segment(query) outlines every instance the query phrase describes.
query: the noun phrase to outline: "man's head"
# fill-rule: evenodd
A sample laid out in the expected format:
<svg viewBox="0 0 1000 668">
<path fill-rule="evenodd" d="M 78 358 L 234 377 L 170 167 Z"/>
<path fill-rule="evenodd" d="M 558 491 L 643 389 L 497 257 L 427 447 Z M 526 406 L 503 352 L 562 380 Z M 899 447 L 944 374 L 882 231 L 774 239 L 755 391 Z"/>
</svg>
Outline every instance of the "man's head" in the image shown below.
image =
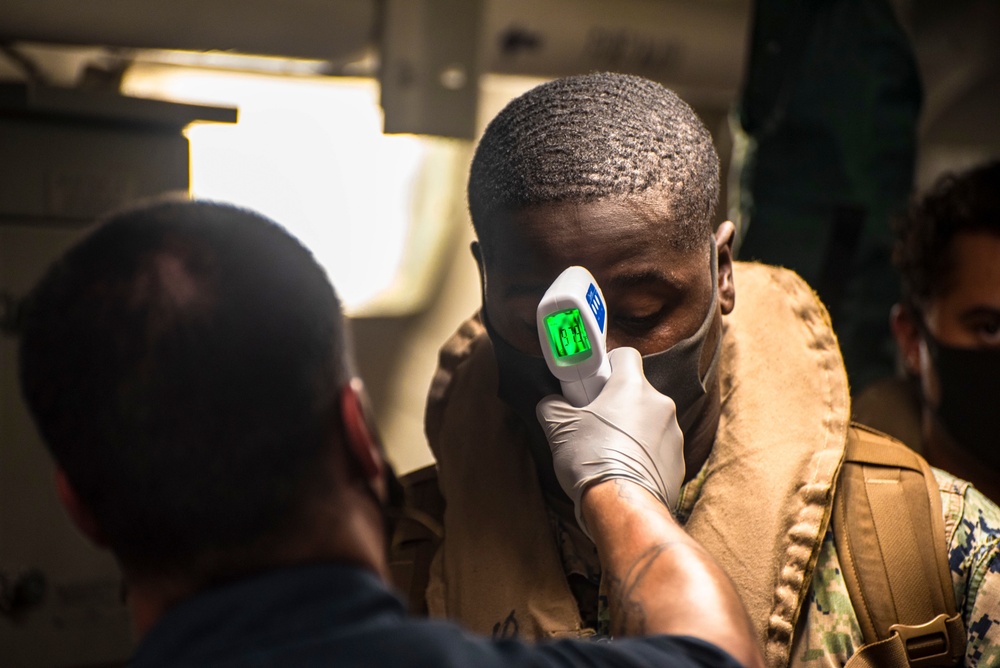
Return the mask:
<svg viewBox="0 0 1000 668">
<path fill-rule="evenodd" d="M 468 187 L 469 209 L 481 245 L 489 258 L 497 234 L 504 234 L 507 216 L 537 205 L 563 203 L 585 203 L 614 199 L 629 199 L 655 193 L 669 208 L 670 226 L 661 230 L 675 247 L 690 249 L 704 245 L 710 232 L 719 192 L 719 163 L 711 136 L 693 110 L 671 91 L 651 81 L 630 75 L 603 73 L 564 78 L 538 86 L 512 101 L 489 125 L 478 146 L 472 165 Z"/>
<path fill-rule="evenodd" d="M 723 225 L 713 238 L 712 224 L 719 190 L 718 158 L 708 131 L 688 105 L 658 83 L 623 74 L 594 74 L 557 80 L 538 87 L 515 99 L 491 122 L 479 144 L 472 165 L 468 189 L 470 211 L 479 242 L 474 247 L 483 283 L 484 315 L 496 349 L 532 356 L 535 361 L 501 363 L 501 393 L 508 373 L 518 364 L 536 364 L 541 355 L 534 323 L 535 308 L 548 285 L 569 265 L 583 265 L 594 275 L 608 300 L 608 347 L 633 346 L 646 356 L 661 352 L 705 329 L 705 340 L 699 348 L 701 372 L 709 371 L 721 332 L 720 317 L 734 306 L 731 273 L 732 224 Z M 699 421 L 699 441 L 714 438 L 718 407 L 715 401 L 714 416 Z M 713 246 L 717 252 L 718 270 L 713 283 Z"/>
<path fill-rule="evenodd" d="M 1000 384 L 1000 161 L 957 175 L 948 175 L 939 180 L 929 193 L 914 203 L 907 216 L 898 221 L 893 259 L 902 279 L 904 303 L 893 311 L 893 328 L 908 371 L 920 376 L 927 416 L 941 419 L 931 421 L 935 427 L 944 426 L 950 437 L 969 448 L 977 447 L 975 441 L 996 441 L 995 425 L 983 425 L 977 416 L 992 415 L 991 400 Z M 991 458 L 1000 466 L 1000 453 L 994 453 Z"/>
<path fill-rule="evenodd" d="M 268 566 L 280 549 L 315 521 L 313 505 L 330 502 L 331 491 L 359 478 L 378 479 L 367 459 L 343 455 L 367 447 L 351 441 L 351 420 L 357 420 L 357 393 L 352 389 L 340 304 L 325 275 L 308 251 L 275 223 L 248 211 L 212 203 L 163 202 L 112 216 L 57 261 L 30 295 L 22 330 L 20 369 L 23 392 L 42 436 L 58 464 L 63 499 L 86 532 L 112 549 L 127 572 L 137 577 L 186 577 L 200 582 L 229 577 Z"/>
</svg>

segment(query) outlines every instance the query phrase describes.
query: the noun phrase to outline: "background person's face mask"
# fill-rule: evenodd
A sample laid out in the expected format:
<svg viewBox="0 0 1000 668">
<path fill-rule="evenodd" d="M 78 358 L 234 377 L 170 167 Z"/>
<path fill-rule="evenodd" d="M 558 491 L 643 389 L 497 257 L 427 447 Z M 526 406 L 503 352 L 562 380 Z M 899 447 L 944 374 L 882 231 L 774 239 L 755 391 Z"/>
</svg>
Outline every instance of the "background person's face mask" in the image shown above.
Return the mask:
<svg viewBox="0 0 1000 668">
<path fill-rule="evenodd" d="M 1000 467 L 1000 412 L 996 406 L 996 400 L 1000 395 L 1000 349 L 962 348 L 946 345 L 931 335 L 924 324 L 921 329 L 939 383 L 939 404 L 931 409 L 948 433 L 964 448 L 987 464 Z"/>
<path fill-rule="evenodd" d="M 721 336 L 717 337 L 711 360 L 704 374 L 700 372 L 703 350 L 709 337 L 718 307 L 718 261 L 716 245 L 711 243 L 712 298 L 702 323 L 694 334 L 661 352 L 642 356 L 643 371 L 652 386 L 676 402 L 678 422 L 685 435 L 706 409 L 710 387 L 716 382 L 722 342 Z M 535 409 L 540 399 L 550 394 L 561 394 L 560 382 L 551 374 L 543 357 L 526 354 L 514 348 L 495 332 L 483 308 L 481 316 L 492 343 L 498 374 L 498 397 L 518 415 L 530 434 L 532 454 L 545 479 L 551 470 L 551 455 L 543 432 L 536 418 Z"/>
</svg>

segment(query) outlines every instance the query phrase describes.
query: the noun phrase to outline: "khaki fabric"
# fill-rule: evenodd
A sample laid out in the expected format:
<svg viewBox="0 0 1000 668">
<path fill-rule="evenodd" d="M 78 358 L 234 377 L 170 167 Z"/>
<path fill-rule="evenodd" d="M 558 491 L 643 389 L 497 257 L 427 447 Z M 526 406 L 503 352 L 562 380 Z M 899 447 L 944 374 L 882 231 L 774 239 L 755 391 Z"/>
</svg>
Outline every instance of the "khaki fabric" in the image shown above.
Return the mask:
<svg viewBox="0 0 1000 668">
<path fill-rule="evenodd" d="M 736 309 L 725 318 L 720 372 L 722 413 L 716 444 L 706 465 L 702 490 L 685 526 L 724 566 L 744 598 L 770 665 L 787 666 L 793 630 L 831 514 L 832 494 L 848 434 L 849 406 L 847 379 L 827 313 L 808 286 L 791 271 L 753 263 L 735 263 Z M 427 601 L 430 614 L 454 618 L 478 632 L 508 634 L 516 630 L 523 639 L 585 633 L 564 575 L 521 425 L 496 397 L 496 371 L 489 340 L 479 321 L 472 318 L 442 349 L 440 366 L 429 396 L 426 429 L 437 462 L 440 488 L 445 501 L 444 538 L 432 565 Z"/>
<path fill-rule="evenodd" d="M 479 321 L 468 321 L 442 352 L 442 366 L 433 384 L 427 412 L 428 437 L 437 462 L 439 485 L 445 501 L 444 540 L 433 561 L 426 602 L 431 615 L 457 619 L 473 631 L 485 634 L 513 634 L 532 639 L 582 634 L 583 630 L 576 604 L 563 573 L 531 457 L 524 443 L 524 431 L 517 418 L 496 399 L 497 374 L 489 341 Z M 448 356 L 455 354 L 460 361 L 454 374 L 450 374 Z"/>
<path fill-rule="evenodd" d="M 957 610 L 948 560 L 941 500 L 936 480 L 928 464 L 908 447 L 872 430 L 854 429 L 849 437 L 837 489 L 832 521 L 845 581 L 866 642 L 847 664 L 853 668 L 868 666 L 909 667 L 908 651 L 923 663 L 942 666 L 960 665 L 965 654 L 966 631 Z"/>
</svg>

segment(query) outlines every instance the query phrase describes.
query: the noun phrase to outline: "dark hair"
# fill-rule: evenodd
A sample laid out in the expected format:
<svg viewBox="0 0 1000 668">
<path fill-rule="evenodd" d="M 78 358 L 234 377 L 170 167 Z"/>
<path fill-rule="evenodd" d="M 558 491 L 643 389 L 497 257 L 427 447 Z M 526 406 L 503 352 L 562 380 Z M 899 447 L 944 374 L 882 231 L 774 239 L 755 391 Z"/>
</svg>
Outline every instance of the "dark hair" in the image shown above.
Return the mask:
<svg viewBox="0 0 1000 668">
<path fill-rule="evenodd" d="M 900 273 L 904 300 L 912 307 L 921 307 L 929 299 L 949 289 L 953 266 L 950 251 L 952 241 L 957 233 L 984 231 L 1000 235 L 1000 160 L 983 165 L 960 174 L 947 174 L 939 179 L 926 195 L 914 201 L 907 214 L 894 222 L 895 243 L 893 251 L 893 264 Z"/>
<path fill-rule="evenodd" d="M 277 224 L 257 214 L 225 205 L 201 202 L 162 202 L 112 216 L 55 263 L 29 296 L 21 333 L 20 374 L 24 394 L 43 439 L 123 564 L 137 571 L 181 570 L 206 555 L 263 544 L 264 537 L 287 530 L 319 487 L 330 444 L 332 406 L 348 376 L 341 306 L 324 273 L 308 251 Z"/>
<path fill-rule="evenodd" d="M 496 224 L 496 215 L 517 211 L 532 205 L 559 202 L 582 202 L 659 190 L 669 196 L 673 214 L 671 242 L 685 248 L 701 245 L 710 233 L 719 191 L 719 162 L 710 134 L 693 110 L 673 92 L 652 81 L 626 74 L 597 73 L 564 78 L 540 85 L 510 102 L 490 123 L 480 141 L 472 163 L 468 187 L 470 214 L 480 242 L 488 249 L 490 227 Z"/>
</svg>

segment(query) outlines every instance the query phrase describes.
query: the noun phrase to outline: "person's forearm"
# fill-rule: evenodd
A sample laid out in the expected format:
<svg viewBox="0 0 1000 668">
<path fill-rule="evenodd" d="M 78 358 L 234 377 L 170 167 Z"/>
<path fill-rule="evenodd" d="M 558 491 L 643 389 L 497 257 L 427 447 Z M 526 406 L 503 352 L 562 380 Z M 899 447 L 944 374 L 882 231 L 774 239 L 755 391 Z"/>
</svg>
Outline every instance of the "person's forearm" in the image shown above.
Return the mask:
<svg viewBox="0 0 1000 668">
<path fill-rule="evenodd" d="M 718 645 L 747 666 L 763 666 L 756 638 L 734 586 L 708 553 L 683 531 L 660 501 L 642 487 L 623 480 L 611 480 L 588 487 L 583 497 L 583 512 L 598 549 L 607 588 L 613 635 L 676 634 L 694 636 Z"/>
</svg>

